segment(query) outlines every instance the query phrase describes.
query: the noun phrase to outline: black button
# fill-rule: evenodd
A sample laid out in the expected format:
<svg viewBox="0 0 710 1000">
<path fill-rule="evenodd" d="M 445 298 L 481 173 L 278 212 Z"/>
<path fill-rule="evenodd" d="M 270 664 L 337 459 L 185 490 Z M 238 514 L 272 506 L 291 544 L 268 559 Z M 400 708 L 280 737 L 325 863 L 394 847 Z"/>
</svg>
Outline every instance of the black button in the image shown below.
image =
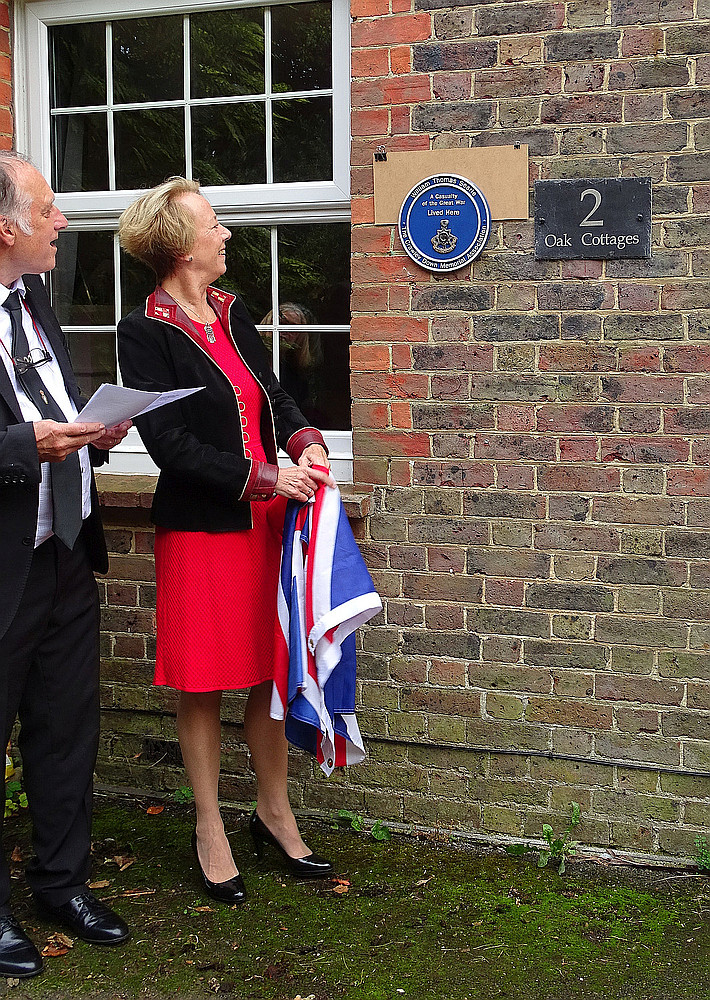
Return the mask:
<svg viewBox="0 0 710 1000">
<path fill-rule="evenodd" d="M 29 546 L 34 544 L 34 538 L 30 537 L 26 537 L 22 539 L 22 544 L 26 546 Z"/>
</svg>

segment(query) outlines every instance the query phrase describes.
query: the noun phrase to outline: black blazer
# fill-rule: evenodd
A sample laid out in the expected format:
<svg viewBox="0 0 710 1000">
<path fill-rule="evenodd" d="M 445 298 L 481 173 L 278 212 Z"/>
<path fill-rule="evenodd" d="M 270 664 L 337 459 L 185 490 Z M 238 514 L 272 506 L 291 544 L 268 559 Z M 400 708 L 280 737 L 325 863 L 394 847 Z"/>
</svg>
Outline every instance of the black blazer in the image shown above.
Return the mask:
<svg viewBox="0 0 710 1000">
<path fill-rule="evenodd" d="M 254 461 L 245 450 L 237 396 L 229 379 L 206 352 L 190 319 L 170 296 L 159 286 L 146 302 L 118 324 L 119 361 L 125 386 L 139 389 L 159 391 L 205 386 L 200 392 L 139 417 L 134 421 L 151 457 L 161 470 L 153 501 L 152 518 L 157 525 L 178 530 L 221 532 L 240 530 L 252 527 L 250 500 L 264 500 L 272 495 L 278 472 L 277 445 L 285 449 L 294 463 L 310 443 L 325 444 L 319 431 L 311 426 L 272 373 L 269 355 L 243 303 L 237 296 L 212 287 L 208 291 L 210 301 L 248 368 L 264 390 L 268 404 L 262 410 L 261 439 L 268 462 Z"/>
<path fill-rule="evenodd" d="M 16 612 L 28 577 L 34 546 L 39 501 L 40 467 L 32 422 L 25 421 L 4 364 L 0 364 L 0 638 L 4 635 Z M 69 395 L 79 409 L 83 404 L 71 366 L 63 333 L 51 308 L 43 280 L 38 275 L 25 275 L 26 302 L 49 342 L 50 349 L 60 366 Z M 91 516 L 84 522 L 82 533 L 93 569 L 99 572 L 107 572 L 108 559 L 93 476 Z M 105 455 L 93 449 L 91 462 L 96 465 L 105 460 Z"/>
</svg>

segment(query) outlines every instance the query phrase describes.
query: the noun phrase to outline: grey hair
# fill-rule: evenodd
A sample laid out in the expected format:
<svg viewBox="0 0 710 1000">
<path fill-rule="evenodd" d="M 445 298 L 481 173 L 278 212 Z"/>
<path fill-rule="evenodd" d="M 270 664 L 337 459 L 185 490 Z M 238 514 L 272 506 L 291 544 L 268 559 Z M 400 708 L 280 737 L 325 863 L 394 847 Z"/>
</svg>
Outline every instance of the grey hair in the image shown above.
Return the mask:
<svg viewBox="0 0 710 1000">
<path fill-rule="evenodd" d="M 33 231 L 31 220 L 32 197 L 18 184 L 18 167 L 22 164 L 33 166 L 30 160 L 22 154 L 12 150 L 0 150 L 0 215 L 17 226 L 26 235 L 32 235 Z"/>
</svg>

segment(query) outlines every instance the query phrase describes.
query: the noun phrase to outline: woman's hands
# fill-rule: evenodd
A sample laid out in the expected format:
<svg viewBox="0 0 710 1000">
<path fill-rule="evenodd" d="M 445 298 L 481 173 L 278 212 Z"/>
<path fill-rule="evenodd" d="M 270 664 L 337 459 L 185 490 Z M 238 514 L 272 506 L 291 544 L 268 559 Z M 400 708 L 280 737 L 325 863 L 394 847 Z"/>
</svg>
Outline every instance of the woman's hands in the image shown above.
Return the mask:
<svg viewBox="0 0 710 1000">
<path fill-rule="evenodd" d="M 294 499 L 302 502 L 310 499 L 321 484 L 331 487 L 336 487 L 335 481 L 329 472 L 321 471 L 330 468 L 326 453 L 320 445 L 310 445 L 302 454 L 297 465 L 286 468 L 280 468 L 275 489 L 275 493 L 288 499 Z M 319 465 L 323 468 L 313 468 Z"/>
</svg>

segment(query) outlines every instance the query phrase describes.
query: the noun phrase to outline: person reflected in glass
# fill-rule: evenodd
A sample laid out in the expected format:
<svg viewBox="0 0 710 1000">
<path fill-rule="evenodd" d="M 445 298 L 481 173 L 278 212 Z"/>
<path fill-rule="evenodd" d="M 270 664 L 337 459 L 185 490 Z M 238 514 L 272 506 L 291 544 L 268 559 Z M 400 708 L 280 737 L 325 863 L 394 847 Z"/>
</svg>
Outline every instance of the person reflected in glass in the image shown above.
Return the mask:
<svg viewBox="0 0 710 1000">
<path fill-rule="evenodd" d="M 322 423 L 323 417 L 316 404 L 318 378 L 322 376 L 323 353 L 320 333 L 297 330 L 298 325 L 316 325 L 316 319 L 307 308 L 297 303 L 285 302 L 279 308 L 278 316 L 279 332 L 279 381 L 309 420 Z M 273 325 L 273 313 L 271 309 L 261 321 L 261 326 Z M 272 345 L 269 333 L 264 333 L 264 338 L 268 348 Z"/>
<path fill-rule="evenodd" d="M 226 270 L 225 247 L 230 235 L 194 181 L 174 177 L 144 194 L 123 213 L 118 226 L 122 248 L 154 270 L 158 285 L 143 305 L 121 320 L 118 327 L 119 359 L 125 385 L 142 390 L 163 390 L 203 386 L 202 391 L 136 419 L 138 430 L 160 472 L 151 512 L 156 525 L 157 635 L 155 683 L 180 690 L 177 724 L 184 764 L 195 795 L 196 825 L 193 843 L 206 892 L 214 898 L 230 903 L 242 902 L 246 893 L 224 831 L 218 800 L 221 740 L 220 709 L 223 692 L 249 688 L 243 728 L 258 782 L 257 805 L 249 824 L 258 852 L 266 842 L 277 848 L 289 872 L 303 877 L 331 874 L 331 864 L 309 850 L 300 835 L 287 793 L 287 748 L 283 722 L 271 719 L 269 713 L 276 646 L 277 592 L 283 521 L 287 500 L 307 501 L 320 486 L 334 486 L 322 434 L 309 423 L 275 377 L 262 339 L 239 297 L 212 286 Z M 279 467 L 277 445 L 287 451 L 293 465 Z"/>
</svg>

